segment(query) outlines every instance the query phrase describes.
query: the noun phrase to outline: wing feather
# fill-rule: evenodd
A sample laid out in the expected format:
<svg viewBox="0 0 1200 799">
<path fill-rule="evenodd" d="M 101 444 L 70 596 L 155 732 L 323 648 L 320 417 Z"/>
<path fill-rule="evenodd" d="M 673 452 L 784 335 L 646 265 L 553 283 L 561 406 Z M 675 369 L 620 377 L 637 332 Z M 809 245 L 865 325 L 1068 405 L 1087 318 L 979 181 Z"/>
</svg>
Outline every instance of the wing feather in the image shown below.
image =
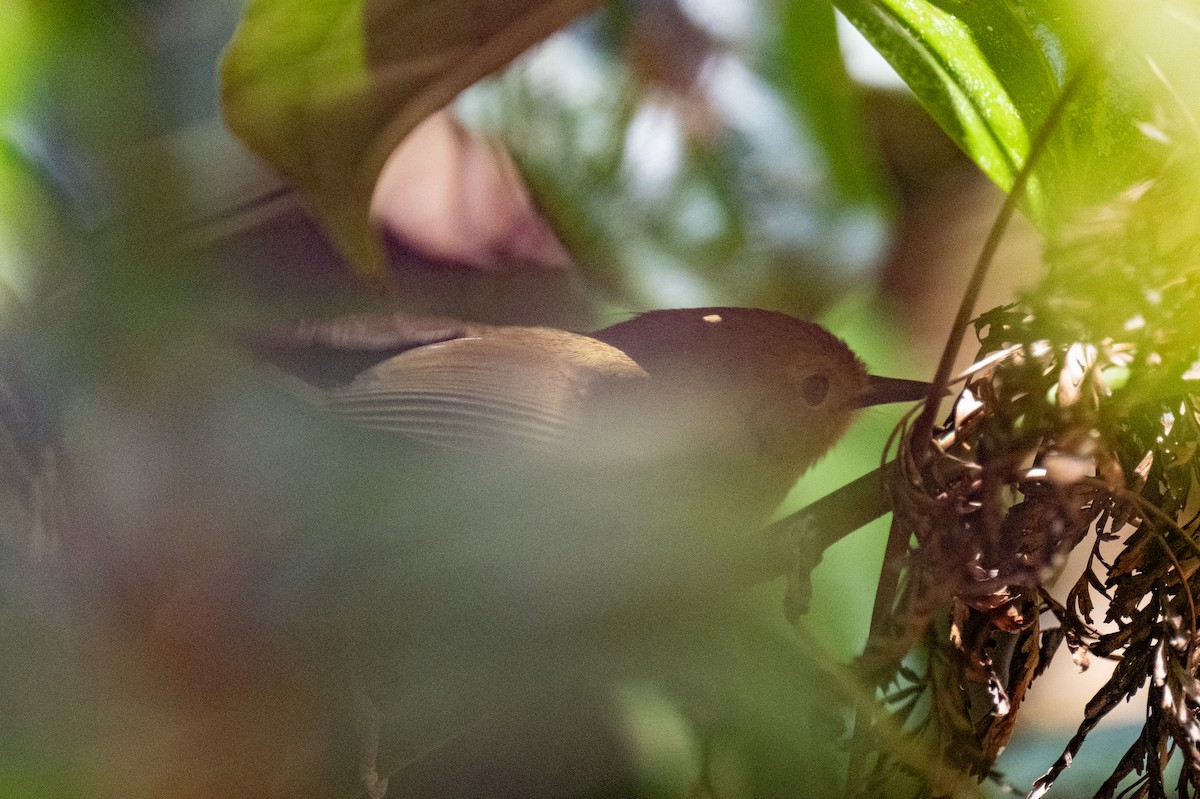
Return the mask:
<svg viewBox="0 0 1200 799">
<path fill-rule="evenodd" d="M 553 450 L 578 435 L 587 423 L 589 404 L 622 382 L 647 379 L 645 373 L 620 350 L 589 337 L 546 328 L 495 328 L 484 335 L 436 343 L 403 352 L 363 372 L 347 385 L 326 391 L 326 407 L 356 426 L 407 436 L 439 447 L 474 450 L 509 444 L 536 451 Z"/>
</svg>

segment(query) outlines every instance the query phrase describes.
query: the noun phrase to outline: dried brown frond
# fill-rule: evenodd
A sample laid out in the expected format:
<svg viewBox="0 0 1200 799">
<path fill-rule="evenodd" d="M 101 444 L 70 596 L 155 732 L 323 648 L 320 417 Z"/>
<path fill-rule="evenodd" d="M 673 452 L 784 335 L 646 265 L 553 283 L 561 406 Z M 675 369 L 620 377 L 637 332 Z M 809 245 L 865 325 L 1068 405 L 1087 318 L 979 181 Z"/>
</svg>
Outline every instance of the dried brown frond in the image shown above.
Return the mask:
<svg viewBox="0 0 1200 799">
<path fill-rule="evenodd" d="M 986 778 L 1009 739 L 1027 692 L 1051 659 L 1066 651 L 1082 671 L 1093 656 L 1118 660 L 1113 675 L 1083 710 L 1079 730 L 1029 795 L 1044 795 L 1102 717 L 1147 684 L 1146 723 L 1097 796 L 1115 796 L 1126 776 L 1141 774 L 1138 790 L 1150 797 L 1167 797 L 1167 762 L 1178 757 L 1184 765 L 1172 789 L 1182 796 L 1200 796 L 1200 681 L 1196 597 L 1200 592 L 1200 457 L 1200 328 L 1194 321 L 1200 295 L 1200 239 L 1163 237 L 1152 220 L 1168 213 L 1188 217 L 1179 227 L 1200 231 L 1191 202 L 1165 180 L 1140 185 L 1057 238 L 1048 251 L 1049 273 L 1043 284 L 1018 303 L 988 312 L 975 321 L 981 349 L 947 420 L 934 430 L 933 446 L 901 436 L 898 478 L 892 482 L 895 533 L 909 542 L 899 589 L 860 661 L 864 672 L 885 694 L 885 709 L 934 753 L 935 764 L 919 779 L 928 795 L 948 795 L 946 774 Z M 1047 590 L 1069 552 L 1081 545 L 1090 549 L 1086 567 L 1061 604 Z M 868 784 L 877 787 L 891 764 L 883 753 Z"/>
</svg>

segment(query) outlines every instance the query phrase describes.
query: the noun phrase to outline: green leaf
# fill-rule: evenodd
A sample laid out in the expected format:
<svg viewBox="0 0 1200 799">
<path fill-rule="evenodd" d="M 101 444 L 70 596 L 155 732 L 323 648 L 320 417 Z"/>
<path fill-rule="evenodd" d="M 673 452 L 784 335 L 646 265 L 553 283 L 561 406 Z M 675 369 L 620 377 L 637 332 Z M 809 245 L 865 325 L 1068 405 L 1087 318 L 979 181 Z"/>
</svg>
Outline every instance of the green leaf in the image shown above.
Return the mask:
<svg viewBox="0 0 1200 799">
<path fill-rule="evenodd" d="M 395 146 L 418 122 L 453 99 L 465 87 L 502 66 L 541 39 L 599 4 L 599 0 L 304 0 L 252 0 L 225 55 L 221 73 L 223 109 L 229 126 L 255 151 L 292 181 L 313 206 L 360 274 L 377 279 L 383 277 L 383 256 L 378 237 L 368 221 L 369 203 L 378 173 Z"/>
<path fill-rule="evenodd" d="M 1137 4 L 1064 0 L 836 0 L 837 6 L 894 67 L 939 124 L 994 182 L 1007 191 L 1029 152 L 1029 146 L 1069 79 L 1084 71 L 1084 79 L 1062 123 L 1039 160 L 1023 200 L 1027 215 L 1046 232 L 1076 217 L 1082 208 L 1104 203 L 1140 181 L 1156 178 L 1176 140 L 1194 136 L 1195 97 L 1184 97 L 1191 82 L 1186 69 L 1170 72 L 1191 60 L 1168 55 L 1195 52 L 1200 24 L 1188 4 L 1162 0 Z"/>
<path fill-rule="evenodd" d="M 900 74 L 933 117 L 992 180 L 1007 191 L 1028 152 L 1032 132 L 1056 97 L 1060 81 L 1041 42 L 1007 2 L 964 2 L 960 0 L 839 0 L 838 7 Z"/>
</svg>

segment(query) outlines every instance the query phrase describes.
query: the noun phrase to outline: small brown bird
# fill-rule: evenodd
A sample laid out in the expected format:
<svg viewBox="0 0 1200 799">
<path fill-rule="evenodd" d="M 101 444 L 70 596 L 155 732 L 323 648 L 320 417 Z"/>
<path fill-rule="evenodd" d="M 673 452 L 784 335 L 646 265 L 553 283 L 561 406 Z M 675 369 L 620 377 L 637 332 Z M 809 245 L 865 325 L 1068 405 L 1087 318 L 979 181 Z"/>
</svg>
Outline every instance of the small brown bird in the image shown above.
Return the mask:
<svg viewBox="0 0 1200 799">
<path fill-rule="evenodd" d="M 843 342 L 820 326 L 779 313 L 747 308 L 700 308 L 651 311 L 587 336 L 545 327 L 493 326 L 434 317 L 356 317 L 280 330 L 269 339 L 274 361 L 326 391 L 323 403 L 337 415 L 363 428 L 393 433 L 433 447 L 480 453 L 525 453 L 595 463 L 661 461 L 718 473 L 729 480 L 755 483 L 762 498 L 754 517 L 771 510 L 795 480 L 839 439 L 862 406 L 923 398 L 927 383 L 868 376 L 862 363 Z"/>
<path fill-rule="evenodd" d="M 352 429 L 372 431 L 361 439 L 378 450 L 404 452 L 403 462 L 383 481 L 409 489 L 392 507 L 390 540 L 425 541 L 415 551 L 444 570 L 434 583 L 456 574 L 481 605 L 529 603 L 531 595 L 561 606 L 563 597 L 661 592 L 686 575 L 692 558 L 707 556 L 707 543 L 752 532 L 764 523 L 799 476 L 837 441 L 864 405 L 923 398 L 927 384 L 870 377 L 848 346 L 820 326 L 778 313 L 738 307 L 651 311 L 587 336 L 550 328 L 492 326 L 431 317 L 358 317 L 290 327 L 258 341 L 260 353 L 320 389 L 319 402 Z M 420 582 L 409 570 L 403 584 L 412 592 Z M 407 533 L 397 537 L 394 518 L 403 518 Z"/>
<path fill-rule="evenodd" d="M 426 317 L 367 316 L 291 326 L 255 341 L 255 350 L 312 386 L 320 426 L 335 432 L 313 461 L 329 478 L 313 491 L 324 511 L 289 574 L 318 566 L 319 580 L 287 594 L 286 605 L 304 630 L 317 618 L 322 652 L 352 651 L 357 686 L 390 714 L 382 735 L 372 731 L 367 773 L 373 786 L 412 757 L 406 743 L 445 738 L 446 699 L 467 691 L 470 715 L 505 710 L 479 728 L 487 731 L 404 777 L 433 796 L 470 794 L 462 785 L 514 783 L 513 796 L 561 795 L 544 787 L 545 775 L 582 793 L 633 773 L 606 686 L 645 671 L 653 683 L 723 680 L 724 633 L 700 650 L 688 621 L 726 606 L 710 592 L 736 561 L 738 537 L 754 534 L 803 472 L 836 442 L 863 405 L 924 397 L 925 383 L 874 379 L 845 344 L 818 325 L 754 308 L 655 310 L 587 336 L 543 327 L 503 327 Z"/>
</svg>

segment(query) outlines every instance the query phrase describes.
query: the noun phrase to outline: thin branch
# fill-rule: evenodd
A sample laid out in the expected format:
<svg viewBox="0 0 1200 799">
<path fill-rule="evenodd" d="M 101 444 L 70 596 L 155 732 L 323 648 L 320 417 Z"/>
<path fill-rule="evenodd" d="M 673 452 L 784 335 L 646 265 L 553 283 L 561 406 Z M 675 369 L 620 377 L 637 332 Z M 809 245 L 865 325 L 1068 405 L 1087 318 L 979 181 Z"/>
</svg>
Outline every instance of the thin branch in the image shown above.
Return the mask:
<svg viewBox="0 0 1200 799">
<path fill-rule="evenodd" d="M 922 412 L 914 426 L 913 433 L 916 449 L 915 455 L 919 460 L 928 449 L 938 408 L 950 382 L 951 373 L 988 270 L 1035 167 L 1046 150 L 1053 134 L 1089 70 L 1086 62 L 1064 86 L 1062 93 L 1050 110 L 1042 124 L 993 224 L 974 268 L 957 313 Z"/>
</svg>

